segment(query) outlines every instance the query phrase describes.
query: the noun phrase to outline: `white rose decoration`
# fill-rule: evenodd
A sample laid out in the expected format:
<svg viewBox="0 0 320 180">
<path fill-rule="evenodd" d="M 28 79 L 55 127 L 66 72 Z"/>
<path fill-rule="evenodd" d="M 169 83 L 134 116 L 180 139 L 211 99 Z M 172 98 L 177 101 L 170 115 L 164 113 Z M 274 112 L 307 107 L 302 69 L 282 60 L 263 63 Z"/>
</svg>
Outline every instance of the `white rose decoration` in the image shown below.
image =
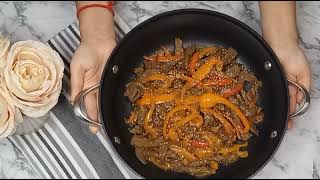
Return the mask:
<svg viewBox="0 0 320 180">
<path fill-rule="evenodd" d="M 0 73 L 0 138 L 4 138 L 9 136 L 13 134 L 16 130 L 17 124 L 22 122 L 23 119 L 21 114 L 18 108 L 15 107 L 8 91 L 6 87 L 5 81 L 2 70 Z"/>
<path fill-rule="evenodd" d="M 7 56 L 7 65 L 4 70 L 5 81 L 14 103 L 21 111 L 24 114 L 30 117 L 39 117 L 44 115 L 57 104 L 58 98 L 61 92 L 62 84 L 62 80 L 64 68 L 64 64 L 59 54 L 48 46 L 40 42 L 29 40 L 27 41 L 20 41 L 13 44 Z"/>
<path fill-rule="evenodd" d="M 3 68 L 6 64 L 6 57 L 9 49 L 10 43 L 10 41 L 5 37 L 0 34 L 0 68 Z"/>
</svg>

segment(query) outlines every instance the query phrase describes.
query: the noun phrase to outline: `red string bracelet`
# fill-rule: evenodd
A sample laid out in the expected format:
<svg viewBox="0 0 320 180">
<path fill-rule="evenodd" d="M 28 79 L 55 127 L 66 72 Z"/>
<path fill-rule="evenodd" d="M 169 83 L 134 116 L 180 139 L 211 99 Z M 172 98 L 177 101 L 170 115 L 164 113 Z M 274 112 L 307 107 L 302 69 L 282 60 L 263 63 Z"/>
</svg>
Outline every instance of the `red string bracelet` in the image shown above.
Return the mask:
<svg viewBox="0 0 320 180">
<path fill-rule="evenodd" d="M 113 2 L 109 2 L 106 4 L 91 4 L 85 5 L 81 7 L 77 10 L 77 17 L 78 17 L 80 13 L 84 10 L 88 8 L 95 7 L 105 8 L 109 10 L 112 14 L 114 17 Z"/>
</svg>

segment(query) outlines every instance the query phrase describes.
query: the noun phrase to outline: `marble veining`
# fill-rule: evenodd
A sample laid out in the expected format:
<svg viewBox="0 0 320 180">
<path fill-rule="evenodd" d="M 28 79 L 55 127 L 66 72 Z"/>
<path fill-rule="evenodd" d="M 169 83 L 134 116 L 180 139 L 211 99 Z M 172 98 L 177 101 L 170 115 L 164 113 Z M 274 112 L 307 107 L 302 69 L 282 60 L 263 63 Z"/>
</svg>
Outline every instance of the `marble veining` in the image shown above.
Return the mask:
<svg viewBox="0 0 320 180">
<path fill-rule="evenodd" d="M 300 44 L 306 55 L 311 66 L 312 72 L 311 106 L 307 113 L 302 116 L 295 119 L 295 127 L 287 131 L 281 145 L 272 160 L 257 174 L 253 178 L 319 178 L 320 170 L 320 122 L 318 118 L 320 115 L 320 93 L 320 2 L 297 2 L 297 18 Z M 0 31 L 8 35 L 12 41 L 31 39 L 46 41 L 76 20 L 74 2 L 33 2 L 29 1 L 21 2 L 5 2 L 0 2 Z M 261 34 L 259 7 L 257 2 L 247 1 L 181 1 L 177 2 L 167 1 L 157 1 L 153 2 L 143 1 L 128 1 L 126 2 L 118 2 L 116 6 L 116 10 L 126 23 L 132 28 L 147 19 L 153 16 L 166 11 L 185 8 L 198 8 L 214 10 L 234 17 L 245 23 Z M 6 138 L 0 141 L 0 178 L 37 178 L 37 176 L 21 153 Z"/>
<path fill-rule="evenodd" d="M 0 140 L 0 178 L 8 179 L 17 178 L 39 178 L 38 176 L 33 170 L 28 162 L 18 149 L 14 147 L 8 139 L 4 139 Z"/>
</svg>

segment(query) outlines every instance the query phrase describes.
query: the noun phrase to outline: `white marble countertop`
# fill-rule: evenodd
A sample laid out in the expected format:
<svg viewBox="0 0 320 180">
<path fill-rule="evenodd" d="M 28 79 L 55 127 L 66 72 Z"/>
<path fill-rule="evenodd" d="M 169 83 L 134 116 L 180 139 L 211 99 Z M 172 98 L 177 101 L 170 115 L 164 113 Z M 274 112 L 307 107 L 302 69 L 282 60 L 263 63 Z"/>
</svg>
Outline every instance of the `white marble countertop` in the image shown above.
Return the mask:
<svg viewBox="0 0 320 180">
<path fill-rule="evenodd" d="M 320 82 L 320 2 L 298 2 L 297 11 L 297 17 L 301 40 L 301 44 L 311 65 L 313 80 L 311 95 L 311 106 L 306 114 L 296 119 L 294 129 L 288 130 L 280 147 L 272 160 L 253 178 L 313 178 L 314 164 L 316 169 L 320 169 L 320 122 L 318 119 L 320 115 Z M 73 22 L 75 21 L 75 7 L 73 2 L 0 2 L 0 31 L 10 36 L 12 41 L 31 39 L 46 41 Z M 259 24 L 260 20 L 257 2 L 194 2 L 190 1 L 186 2 L 168 2 L 164 1 L 152 2 L 146 2 L 133 1 L 129 2 L 119 2 L 116 7 L 118 12 L 128 24 L 131 28 L 152 16 L 170 10 L 184 8 L 199 8 L 215 10 L 232 16 L 244 22 L 260 33 L 261 31 Z M 37 174 L 35 173 L 21 153 L 13 146 L 9 140 L 5 139 L 0 140 L 0 178 L 38 178 Z"/>
</svg>

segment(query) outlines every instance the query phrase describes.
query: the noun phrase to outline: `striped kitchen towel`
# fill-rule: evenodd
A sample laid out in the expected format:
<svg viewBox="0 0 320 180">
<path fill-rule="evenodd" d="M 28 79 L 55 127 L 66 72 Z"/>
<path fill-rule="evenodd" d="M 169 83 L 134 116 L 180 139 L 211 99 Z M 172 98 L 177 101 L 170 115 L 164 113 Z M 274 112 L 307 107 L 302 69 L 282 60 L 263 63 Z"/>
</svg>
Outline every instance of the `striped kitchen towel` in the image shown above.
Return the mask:
<svg viewBox="0 0 320 180">
<path fill-rule="evenodd" d="M 80 42 L 80 35 L 77 21 L 68 27 L 46 43 L 60 54 L 65 64 L 65 75 L 63 79 L 63 91 L 58 103 L 52 110 L 48 122 L 38 131 L 28 135 L 17 136 L 13 136 L 9 138 L 21 151 L 33 168 L 41 178 L 79 178 L 83 179 L 91 178 L 95 179 L 100 178 L 137 178 L 134 172 L 130 171 L 116 155 L 111 148 L 111 144 L 108 140 L 105 134 L 101 131 L 94 135 L 90 133 L 86 125 L 82 124 L 76 118 L 73 112 L 73 107 L 69 104 L 70 90 L 70 62 L 73 55 Z M 116 12 L 115 19 L 117 41 L 119 41 L 130 29 Z"/>
</svg>

